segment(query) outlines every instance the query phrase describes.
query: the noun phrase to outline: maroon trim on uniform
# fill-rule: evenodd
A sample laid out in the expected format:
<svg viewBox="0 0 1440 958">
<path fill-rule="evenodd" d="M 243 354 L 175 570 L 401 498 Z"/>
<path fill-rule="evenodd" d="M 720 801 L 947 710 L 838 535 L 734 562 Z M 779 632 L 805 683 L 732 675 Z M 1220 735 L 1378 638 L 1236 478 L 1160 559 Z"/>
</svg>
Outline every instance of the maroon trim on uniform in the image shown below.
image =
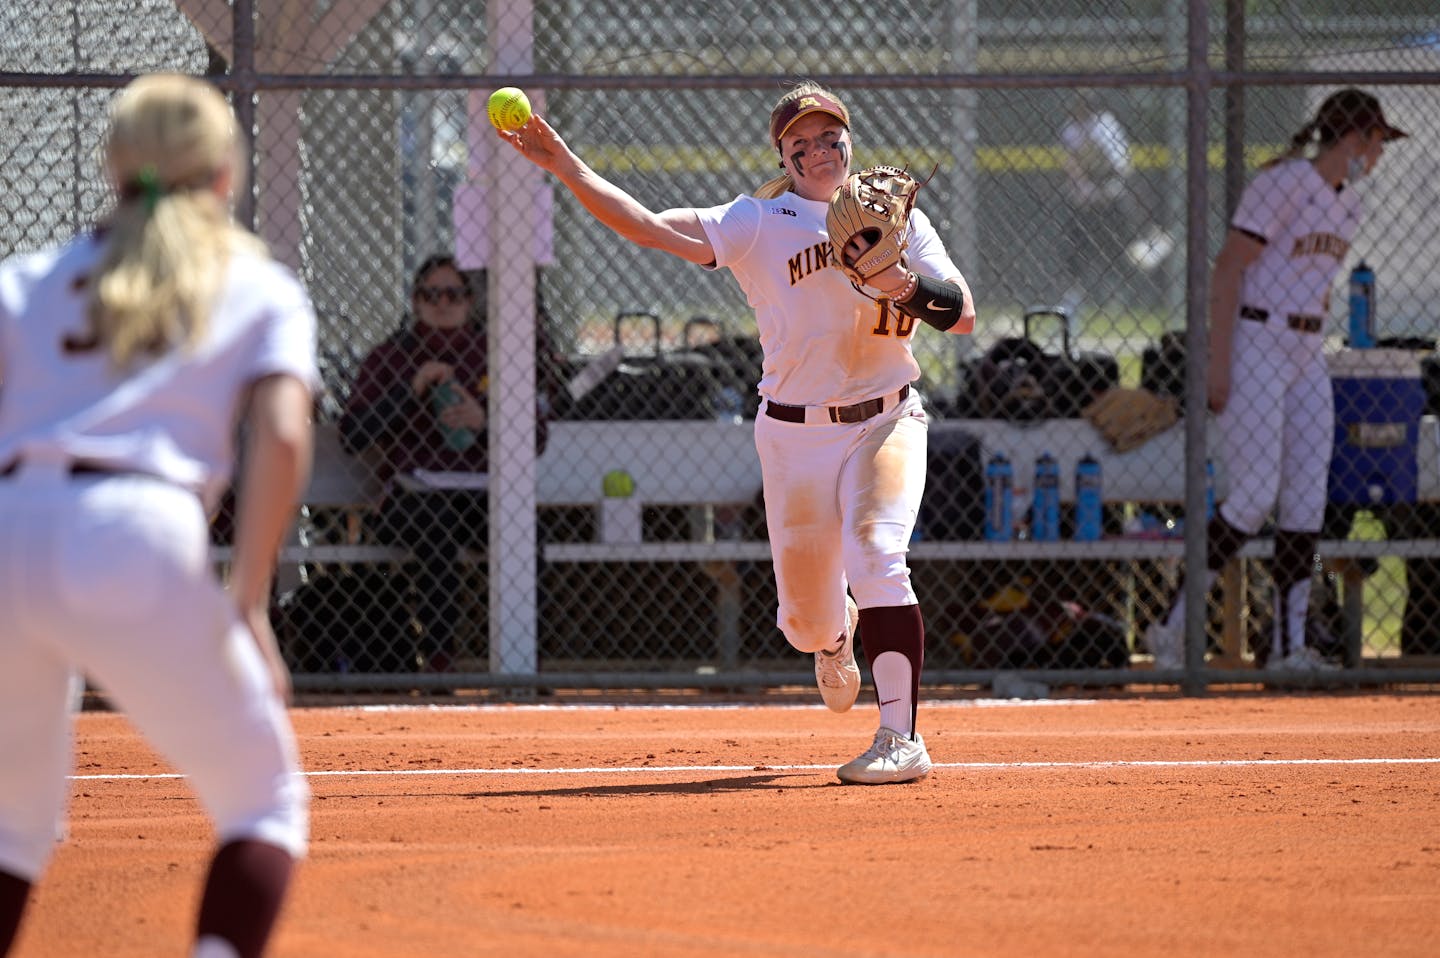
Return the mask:
<svg viewBox="0 0 1440 958">
<path fill-rule="evenodd" d="M 4 872 L 0 872 L 0 955 L 7 954 L 16 937 L 28 900 L 31 883 L 17 876 Z"/>
<path fill-rule="evenodd" d="M 1231 227 L 1237 232 L 1254 240 L 1263 245 L 1268 245 L 1268 239 L 1262 235 L 1250 230 L 1238 227 Z"/>
<path fill-rule="evenodd" d="M 1220 571 L 1227 561 L 1237 553 L 1249 538 L 1248 534 L 1228 523 L 1217 510 L 1207 527 L 1207 568 L 1211 571 Z"/>
<path fill-rule="evenodd" d="M 860 608 L 857 632 L 866 660 L 872 671 L 875 660 L 885 652 L 897 652 L 905 656 L 911 664 L 911 729 L 914 734 L 921 672 L 924 659 L 925 632 L 923 619 L 918 605 Z"/>
<path fill-rule="evenodd" d="M 288 852 L 274 845 L 253 840 L 237 840 L 224 845 L 214 856 L 204 891 L 197 923 L 197 937 L 214 936 L 229 942 L 241 958 L 260 958 L 279 914 L 293 867 L 293 860 Z"/>
</svg>

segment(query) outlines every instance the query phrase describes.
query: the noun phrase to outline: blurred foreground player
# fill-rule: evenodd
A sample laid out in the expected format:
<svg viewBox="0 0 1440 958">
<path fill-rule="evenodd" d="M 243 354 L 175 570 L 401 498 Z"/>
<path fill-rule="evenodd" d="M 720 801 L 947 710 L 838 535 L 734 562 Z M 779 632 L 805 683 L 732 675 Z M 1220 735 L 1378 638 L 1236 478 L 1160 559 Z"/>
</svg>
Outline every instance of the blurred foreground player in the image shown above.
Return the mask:
<svg viewBox="0 0 1440 958">
<path fill-rule="evenodd" d="M 290 682 L 266 614 L 275 557 L 310 468 L 312 392 L 316 385 L 314 312 L 297 280 L 230 218 L 228 200 L 241 167 L 241 136 L 226 101 L 204 82 L 170 74 L 137 78 L 114 100 L 104 157 L 118 200 L 106 225 L 58 247 L 0 263 L 0 609 L 0 955 L 14 943 L 30 887 L 41 875 L 62 832 L 72 750 L 70 720 L 82 672 L 96 681 L 160 751 L 186 775 L 215 826 L 218 843 L 201 900 L 193 955 L 204 958 L 261 956 L 280 910 L 294 863 L 308 844 L 308 796 L 285 706 Z M 209 553 L 207 516 L 228 483 L 235 456 L 232 439 L 243 420 L 246 437 L 229 592 L 217 580 Z"/>
</svg>

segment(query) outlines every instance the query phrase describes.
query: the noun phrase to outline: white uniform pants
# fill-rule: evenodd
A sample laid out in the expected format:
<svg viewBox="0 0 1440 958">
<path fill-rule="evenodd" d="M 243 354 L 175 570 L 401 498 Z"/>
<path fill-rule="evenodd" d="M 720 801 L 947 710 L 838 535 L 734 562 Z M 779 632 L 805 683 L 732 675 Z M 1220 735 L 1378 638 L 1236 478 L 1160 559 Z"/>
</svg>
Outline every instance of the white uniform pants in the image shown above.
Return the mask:
<svg viewBox="0 0 1440 958">
<path fill-rule="evenodd" d="M 766 515 L 778 594 L 778 625 L 789 643 L 801 652 L 812 652 L 832 644 L 845 626 L 847 585 L 860 608 L 916 605 L 905 557 L 925 486 L 928 425 L 919 396 L 912 390 L 906 401 L 892 410 L 860 423 L 788 423 L 761 414 L 756 418 L 755 439 L 762 470 Z"/>
<path fill-rule="evenodd" d="M 211 569 L 206 518 L 196 496 L 170 484 L 142 477 L 69 477 L 54 469 L 25 468 L 0 482 L 0 762 L 0 869 L 32 882 L 40 876 L 62 832 L 72 759 L 70 719 L 76 679 L 84 673 L 103 688 L 156 748 L 186 775 L 215 826 L 220 843 L 241 839 L 259 840 L 303 856 L 308 834 L 308 793 L 285 707 L 273 690 L 263 660 Z"/>
<path fill-rule="evenodd" d="M 1224 411 L 1217 418 L 1228 477 L 1228 494 L 1221 508 L 1224 519 L 1235 528 L 1254 535 L 1274 508 L 1279 527 L 1288 531 L 1318 532 L 1322 525 L 1327 498 L 1327 482 L 1334 437 L 1334 399 L 1320 335 L 1302 333 L 1284 326 L 1284 317 L 1273 316 L 1265 323 L 1237 318 L 1233 342 L 1231 393 Z"/>
</svg>

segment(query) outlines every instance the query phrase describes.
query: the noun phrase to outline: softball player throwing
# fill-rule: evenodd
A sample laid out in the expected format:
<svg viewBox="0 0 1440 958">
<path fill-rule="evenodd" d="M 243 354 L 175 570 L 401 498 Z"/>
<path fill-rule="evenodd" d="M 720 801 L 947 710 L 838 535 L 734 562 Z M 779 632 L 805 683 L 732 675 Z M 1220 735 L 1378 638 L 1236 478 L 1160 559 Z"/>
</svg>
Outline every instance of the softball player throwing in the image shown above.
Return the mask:
<svg viewBox="0 0 1440 958">
<path fill-rule="evenodd" d="M 71 760 L 70 717 L 82 672 L 94 679 L 189 780 L 214 824 L 218 840 L 200 905 L 193 955 L 214 958 L 261 956 L 278 914 L 294 862 L 307 848 L 308 799 L 285 706 L 289 680 L 266 615 L 274 558 L 310 468 L 312 391 L 316 386 L 314 314 L 298 281 L 230 220 L 227 201 L 238 172 L 242 139 L 226 100 L 204 82 L 170 74 L 136 79 L 114 100 L 104 158 L 119 199 L 107 225 L 58 247 L 0 263 L 0 609 L 0 756 L 0 955 L 15 939 L 30 887 L 40 876 L 62 831 Z M 237 420 L 245 420 L 247 437 L 228 596 L 212 570 L 207 517 L 231 476 Z"/>
<path fill-rule="evenodd" d="M 852 151 L 849 111 L 836 95 L 813 84 L 802 84 L 783 95 L 770 114 L 769 137 L 783 174 L 722 206 L 653 212 L 585 165 L 542 118 L 534 117 L 518 130 L 498 133 L 528 159 L 554 174 L 602 224 L 640 246 L 658 248 L 701 266 L 729 269 L 755 309 L 764 358 L 759 391 L 764 401 L 755 429 L 779 601 L 778 624 L 791 646 L 814 655 L 819 690 L 829 709 L 846 712 L 857 699 L 861 679 L 852 648 L 857 621 L 876 687 L 880 726 L 869 749 L 837 771 L 842 782 L 872 784 L 902 782 L 924 777 L 932 765 L 914 720 L 924 647 L 924 627 L 905 558 L 926 475 L 927 420 L 911 383 L 919 373 L 910 347 L 917 320 L 898 308 L 911 302 L 920 319 L 947 332 L 966 333 L 973 328 L 974 312 L 968 287 L 925 214 L 910 212 L 908 260 L 873 276 L 871 293 L 852 286 L 839 269 L 830 268 L 826 218 L 829 200 L 850 174 Z"/>
<path fill-rule="evenodd" d="M 1210 312 L 1211 355 L 1207 381 L 1208 405 L 1217 414 L 1230 491 L 1208 527 L 1207 585 L 1275 508 L 1277 521 L 1273 567 L 1275 613 L 1267 668 L 1311 670 L 1335 668 L 1304 642 L 1315 551 L 1324 514 L 1334 429 L 1334 402 L 1323 346 L 1324 317 L 1328 312 L 1330 290 L 1363 214 L 1353 184 L 1374 169 L 1387 142 L 1407 135 L 1386 122 L 1376 97 L 1356 89 L 1343 89 L 1326 98 L 1312 120 L 1294 135 L 1290 151 L 1260 173 L 1244 192 L 1213 270 Z M 1183 664 L 1183 590 L 1146 637 L 1158 667 L 1177 668 Z M 1302 156 L 1313 140 L 1319 143 L 1313 159 Z"/>
</svg>

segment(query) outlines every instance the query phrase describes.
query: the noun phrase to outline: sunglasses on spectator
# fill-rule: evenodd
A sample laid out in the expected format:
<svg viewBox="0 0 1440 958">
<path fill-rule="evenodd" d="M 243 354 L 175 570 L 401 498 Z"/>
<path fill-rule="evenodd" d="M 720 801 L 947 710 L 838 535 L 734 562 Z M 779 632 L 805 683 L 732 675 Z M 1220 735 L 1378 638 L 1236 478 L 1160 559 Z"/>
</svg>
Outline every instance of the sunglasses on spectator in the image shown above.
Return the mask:
<svg viewBox="0 0 1440 958">
<path fill-rule="evenodd" d="M 416 290 L 416 295 L 422 302 L 429 303 L 443 302 L 449 304 L 454 304 L 465 300 L 468 295 L 464 287 L 452 286 L 444 287 L 421 287 Z"/>
</svg>

